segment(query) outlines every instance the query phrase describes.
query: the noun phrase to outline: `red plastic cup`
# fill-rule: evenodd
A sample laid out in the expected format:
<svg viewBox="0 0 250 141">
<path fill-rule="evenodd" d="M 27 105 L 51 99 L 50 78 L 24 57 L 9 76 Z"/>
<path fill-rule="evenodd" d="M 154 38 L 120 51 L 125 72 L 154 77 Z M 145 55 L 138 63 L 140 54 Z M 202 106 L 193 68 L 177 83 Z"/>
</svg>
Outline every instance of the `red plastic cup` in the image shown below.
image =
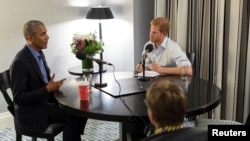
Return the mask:
<svg viewBox="0 0 250 141">
<path fill-rule="evenodd" d="M 87 82 L 83 82 L 79 84 L 78 87 L 80 100 L 89 100 L 89 86 Z"/>
</svg>

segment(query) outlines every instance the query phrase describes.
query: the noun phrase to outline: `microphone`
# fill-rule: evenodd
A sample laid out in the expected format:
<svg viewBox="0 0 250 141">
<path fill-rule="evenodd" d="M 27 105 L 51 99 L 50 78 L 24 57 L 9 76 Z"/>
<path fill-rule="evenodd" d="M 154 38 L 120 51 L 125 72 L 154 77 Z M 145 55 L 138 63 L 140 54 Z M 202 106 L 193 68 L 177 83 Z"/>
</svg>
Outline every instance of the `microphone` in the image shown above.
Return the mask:
<svg viewBox="0 0 250 141">
<path fill-rule="evenodd" d="M 153 44 L 147 44 L 145 48 L 145 51 L 143 55 L 142 56 L 141 60 L 140 61 L 140 65 L 142 65 L 143 71 L 143 76 L 138 79 L 141 81 L 147 81 L 150 79 L 147 77 L 145 77 L 145 60 L 147 56 L 147 54 L 151 52 L 153 49 Z"/>
<path fill-rule="evenodd" d="M 141 64 L 143 59 L 144 61 L 145 59 L 146 58 L 148 53 L 150 53 L 153 49 L 153 45 L 151 44 L 147 44 L 146 49 L 145 47 L 145 52 L 142 56 L 142 60 L 141 59 L 139 64 Z"/>
<path fill-rule="evenodd" d="M 110 63 L 102 60 L 100 59 L 93 58 L 88 56 L 83 52 L 77 52 L 76 55 L 77 58 L 81 60 L 88 59 L 92 60 L 99 64 L 104 64 L 112 66 L 114 65 Z"/>
</svg>

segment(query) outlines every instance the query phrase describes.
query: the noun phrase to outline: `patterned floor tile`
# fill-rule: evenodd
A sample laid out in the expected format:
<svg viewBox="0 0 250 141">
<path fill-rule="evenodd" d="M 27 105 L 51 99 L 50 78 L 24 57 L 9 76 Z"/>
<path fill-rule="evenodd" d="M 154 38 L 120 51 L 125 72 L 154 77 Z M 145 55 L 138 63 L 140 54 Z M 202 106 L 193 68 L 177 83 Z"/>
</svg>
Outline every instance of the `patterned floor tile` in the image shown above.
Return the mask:
<svg viewBox="0 0 250 141">
<path fill-rule="evenodd" d="M 112 122 L 104 121 L 100 120 L 88 119 L 87 126 L 86 124 L 85 130 L 85 134 L 81 136 L 82 140 L 83 141 L 113 141 L 119 138 L 119 123 L 117 122 Z M 16 136 L 14 128 L 4 128 L 6 129 L 0 130 L 0 141 L 15 141 L 15 136 Z M 56 135 L 55 141 L 62 141 L 62 133 L 57 136 Z M 22 141 L 31 141 L 31 138 L 24 135 Z M 44 139 L 39 139 L 36 141 L 47 141 Z"/>
</svg>

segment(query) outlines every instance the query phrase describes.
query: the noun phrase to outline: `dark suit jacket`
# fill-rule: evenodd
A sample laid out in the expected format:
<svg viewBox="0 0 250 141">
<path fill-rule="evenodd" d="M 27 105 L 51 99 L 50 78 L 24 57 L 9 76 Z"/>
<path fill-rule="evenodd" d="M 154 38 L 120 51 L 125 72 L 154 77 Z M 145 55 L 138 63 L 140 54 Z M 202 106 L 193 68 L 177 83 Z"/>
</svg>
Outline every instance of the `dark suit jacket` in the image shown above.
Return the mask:
<svg viewBox="0 0 250 141">
<path fill-rule="evenodd" d="M 197 127 L 193 128 L 194 127 L 190 127 L 181 129 L 171 132 L 164 132 L 160 134 L 152 135 L 140 141 L 207 141 L 208 139 L 208 129 L 206 128 L 201 127 Z"/>
<path fill-rule="evenodd" d="M 26 131 L 29 132 L 31 131 L 38 132 L 44 131 L 47 127 L 48 123 L 46 108 L 48 101 L 53 98 L 53 94 L 47 92 L 46 85 L 44 81 L 38 64 L 36 60 L 26 45 L 23 49 L 18 52 L 12 63 L 10 67 L 10 73 L 11 87 L 13 94 L 13 98 L 15 110 L 15 119 L 20 125 L 20 130 L 25 133 Z M 50 73 L 48 67 L 47 69 L 48 77 Z"/>
</svg>

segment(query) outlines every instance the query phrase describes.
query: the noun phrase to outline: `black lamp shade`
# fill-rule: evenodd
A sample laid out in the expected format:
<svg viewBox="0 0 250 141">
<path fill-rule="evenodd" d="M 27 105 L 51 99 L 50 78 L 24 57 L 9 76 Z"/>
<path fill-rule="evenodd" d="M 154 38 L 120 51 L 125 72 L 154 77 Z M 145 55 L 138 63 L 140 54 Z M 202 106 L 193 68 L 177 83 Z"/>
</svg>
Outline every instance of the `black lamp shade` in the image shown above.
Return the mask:
<svg viewBox="0 0 250 141">
<path fill-rule="evenodd" d="M 113 19 L 114 17 L 110 8 L 108 7 L 92 7 L 88 12 L 86 18 L 87 19 Z"/>
</svg>

